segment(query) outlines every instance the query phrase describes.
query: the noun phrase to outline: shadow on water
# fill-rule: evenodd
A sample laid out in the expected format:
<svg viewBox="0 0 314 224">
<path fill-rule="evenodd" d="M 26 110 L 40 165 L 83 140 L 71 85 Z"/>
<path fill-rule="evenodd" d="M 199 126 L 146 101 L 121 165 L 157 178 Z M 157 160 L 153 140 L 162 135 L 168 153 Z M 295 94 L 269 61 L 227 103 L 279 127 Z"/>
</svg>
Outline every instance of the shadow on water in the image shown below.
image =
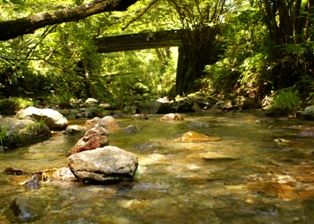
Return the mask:
<svg viewBox="0 0 314 224">
<path fill-rule="evenodd" d="M 185 121 L 158 122 L 159 115 L 149 115 L 150 119 L 135 121 L 128 118 L 117 119 L 123 127 L 133 124 L 140 126 L 142 131 L 132 134 L 118 132 L 109 134 L 110 144 L 135 153 L 139 156 L 139 174 L 134 181 L 112 185 L 86 185 L 79 183 L 52 183 L 35 190 L 29 190 L 17 184 L 23 181 L 23 177 L 0 174 L 0 223 L 19 222 L 10 207 L 17 196 L 32 206 L 37 216 L 23 222 L 42 223 L 241 223 L 311 223 L 313 219 L 314 181 L 314 173 L 312 139 L 297 137 L 297 133 L 311 125 L 310 123 L 294 120 L 278 120 L 245 113 L 198 116 L 191 114 L 184 114 Z M 67 166 L 66 160 L 72 147 L 81 136 L 59 135 L 45 142 L 0 154 L 0 168 L 12 167 L 29 171 L 34 171 Z M 187 131 L 195 131 L 211 137 L 219 137 L 219 140 L 213 141 L 180 142 L 174 140 Z"/>
</svg>

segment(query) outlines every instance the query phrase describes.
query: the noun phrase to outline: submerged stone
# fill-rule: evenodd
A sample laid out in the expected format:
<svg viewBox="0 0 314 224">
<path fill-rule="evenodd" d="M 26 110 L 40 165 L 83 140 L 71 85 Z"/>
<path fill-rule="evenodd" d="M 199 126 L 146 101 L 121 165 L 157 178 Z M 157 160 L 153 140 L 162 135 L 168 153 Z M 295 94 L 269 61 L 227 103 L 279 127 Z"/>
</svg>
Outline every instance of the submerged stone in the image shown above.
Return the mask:
<svg viewBox="0 0 314 224">
<path fill-rule="evenodd" d="M 93 119 L 89 120 L 86 121 L 85 124 L 86 127 L 90 128 L 97 124 L 101 119 L 100 117 L 94 117 Z"/>
<path fill-rule="evenodd" d="M 29 223 L 34 222 L 34 221 L 39 219 L 43 214 L 47 205 L 47 204 L 44 200 L 30 196 L 31 197 L 19 197 L 15 198 L 10 206 L 10 208 L 13 213 L 15 217 L 11 219 L 12 224 L 13 223 L 18 223 L 22 222 L 25 223 Z"/>
<path fill-rule="evenodd" d="M 130 134 L 140 132 L 142 129 L 140 126 L 136 125 L 130 125 L 128 126 L 121 131 L 124 133 Z"/>
<path fill-rule="evenodd" d="M 58 168 L 44 170 L 42 174 L 42 179 L 44 182 L 57 181 L 72 181 L 77 180 L 73 173 L 72 172 L 68 167 L 63 167 L 61 168 L 56 169 Z"/>
<path fill-rule="evenodd" d="M 298 200 L 302 200 L 314 197 L 314 193 L 313 184 L 314 180 L 313 173 L 313 165 L 304 165 L 302 166 L 284 166 L 277 169 L 279 170 L 272 170 L 272 173 L 268 173 L 267 175 L 262 175 L 251 178 L 251 181 L 247 182 L 247 189 L 252 192 L 258 195 L 266 197 L 275 197 L 280 198 L 287 201 Z"/>
<path fill-rule="evenodd" d="M 217 141 L 222 139 L 219 137 L 210 137 L 201 133 L 199 133 L 194 131 L 190 131 L 183 134 L 183 135 L 176 139 L 174 140 L 177 141 Z"/>
<path fill-rule="evenodd" d="M 174 113 L 176 114 L 172 113 L 170 113 L 163 116 L 163 117 L 158 120 L 163 121 L 169 121 L 180 120 L 184 120 L 184 118 L 180 116 L 181 115 Z"/>
<path fill-rule="evenodd" d="M 85 130 L 87 129 L 83 126 L 75 125 L 68 125 L 65 131 L 65 134 L 77 134 L 83 132 L 87 131 Z"/>
<path fill-rule="evenodd" d="M 307 129 L 299 133 L 298 135 L 302 137 L 314 137 L 314 128 L 310 128 L 308 129 Z"/>
<path fill-rule="evenodd" d="M 202 158 L 205 160 L 238 160 L 239 158 L 238 156 L 230 154 L 225 153 L 213 152 L 209 152 L 202 154 Z"/>
<path fill-rule="evenodd" d="M 191 121 L 188 125 L 189 127 L 194 128 L 208 128 L 213 126 L 215 126 L 209 123 L 210 122 L 202 121 Z"/>
<path fill-rule="evenodd" d="M 148 118 L 148 116 L 144 113 L 140 113 L 142 114 L 136 114 L 132 116 L 131 117 L 132 120 L 147 120 Z"/>
</svg>

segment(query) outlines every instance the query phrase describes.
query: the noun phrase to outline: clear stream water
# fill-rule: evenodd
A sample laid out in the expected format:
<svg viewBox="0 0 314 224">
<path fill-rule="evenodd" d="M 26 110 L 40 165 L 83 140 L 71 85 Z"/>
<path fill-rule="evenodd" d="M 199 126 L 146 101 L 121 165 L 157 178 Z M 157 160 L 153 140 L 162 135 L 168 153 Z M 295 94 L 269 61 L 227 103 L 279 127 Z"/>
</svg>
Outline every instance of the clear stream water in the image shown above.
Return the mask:
<svg viewBox="0 0 314 224">
<path fill-rule="evenodd" d="M 31 190 L 17 184 L 31 178 L 25 175 L 19 176 L 0 173 L 0 223 L 17 223 L 18 221 L 9 207 L 15 198 L 25 198 L 36 207 L 37 217 L 31 223 L 115 223 L 119 224 L 138 223 L 154 223 L 158 224 L 181 223 L 314 223 L 314 171 L 313 138 L 301 138 L 295 134 L 313 125 L 313 123 L 294 119 L 274 119 L 246 113 L 223 113 L 205 115 L 183 114 L 185 121 L 158 121 L 159 115 L 149 115 L 150 119 L 135 121 L 127 117 L 117 119 L 123 128 L 134 123 L 142 128 L 141 132 L 130 134 L 118 132 L 109 134 L 110 144 L 135 153 L 139 157 L 140 174 L 131 182 L 112 185 L 86 185 L 79 183 L 66 183 L 54 182 L 43 184 L 40 189 Z M 66 135 L 60 134 L 47 141 L 30 146 L 11 150 L 0 154 L 0 172 L 9 167 L 31 172 L 54 168 L 66 167 L 70 149 L 82 135 Z M 220 141 L 198 142 L 182 142 L 174 140 L 184 133 L 192 130 L 213 137 L 221 137 Z M 207 127 L 199 127 L 197 122 L 206 122 Z M 83 123 L 82 120 L 75 123 Z"/>
</svg>

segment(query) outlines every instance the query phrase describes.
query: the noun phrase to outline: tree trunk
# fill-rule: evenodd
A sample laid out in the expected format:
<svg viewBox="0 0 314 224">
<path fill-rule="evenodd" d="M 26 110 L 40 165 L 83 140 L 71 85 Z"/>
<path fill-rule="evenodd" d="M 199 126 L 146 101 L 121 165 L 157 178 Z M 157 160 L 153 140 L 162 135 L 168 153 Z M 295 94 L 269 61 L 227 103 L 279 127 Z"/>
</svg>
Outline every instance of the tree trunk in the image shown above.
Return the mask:
<svg viewBox="0 0 314 224">
<path fill-rule="evenodd" d="M 281 0 L 276 1 L 268 0 L 264 0 L 264 12 L 265 18 L 264 20 L 268 28 L 270 40 L 275 45 L 269 51 L 270 58 L 269 56 L 270 64 L 276 64 L 269 72 L 269 79 L 272 83 L 275 90 L 290 87 L 301 81 L 304 75 L 313 75 L 313 52 L 309 46 L 307 50 L 304 46 L 307 42 L 311 42 L 308 32 L 312 19 L 309 18 L 313 11 L 312 4 L 314 0 L 309 0 L 305 8 L 301 0 L 293 0 L 289 1 Z"/>
<path fill-rule="evenodd" d="M 7 40 L 21 36 L 19 35 L 34 33 L 38 29 L 50 25 L 59 24 L 64 22 L 77 21 L 93 15 L 105 12 L 114 11 L 123 11 L 127 9 L 127 7 L 135 3 L 138 0 L 96 0 L 96 1 L 85 4 L 79 6 L 57 10 L 39 13 L 28 17 L 22 18 L 16 20 L 4 21 L 0 22 L 0 40 Z"/>
<path fill-rule="evenodd" d="M 181 84 L 182 82 L 182 90 L 185 94 L 197 91 L 202 88 L 198 81 L 203 78 L 205 74 L 204 71 L 206 65 L 215 64 L 218 60 L 218 56 L 221 51 L 221 43 L 216 37 L 220 32 L 219 26 L 211 27 L 205 27 L 195 28 L 192 30 L 185 30 L 182 41 L 184 49 L 184 54 L 185 56 L 183 64 L 184 64 L 184 69 Z"/>
</svg>

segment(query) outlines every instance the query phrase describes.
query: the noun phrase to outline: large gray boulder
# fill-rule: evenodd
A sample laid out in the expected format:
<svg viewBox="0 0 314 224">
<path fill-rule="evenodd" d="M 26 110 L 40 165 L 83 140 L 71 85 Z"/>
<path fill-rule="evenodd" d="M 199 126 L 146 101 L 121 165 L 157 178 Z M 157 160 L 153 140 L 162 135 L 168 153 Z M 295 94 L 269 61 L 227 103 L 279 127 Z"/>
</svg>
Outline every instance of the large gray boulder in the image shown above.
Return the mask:
<svg viewBox="0 0 314 224">
<path fill-rule="evenodd" d="M 43 120 L 46 125 L 52 130 L 63 130 L 67 127 L 68 123 L 68 120 L 62 114 L 55 110 L 47 108 L 41 109 L 34 107 L 28 107 L 28 108 L 20 110 L 17 112 L 16 117 L 20 119 L 31 119 L 36 121 L 40 121 Z"/>
<path fill-rule="evenodd" d="M 85 182 L 99 182 L 106 183 L 123 181 L 128 180 L 133 178 L 137 169 L 138 165 L 138 159 L 135 154 L 113 146 L 107 146 L 88 151 L 85 151 L 71 155 L 67 160 L 69 166 L 73 173 L 80 179 Z"/>
</svg>

